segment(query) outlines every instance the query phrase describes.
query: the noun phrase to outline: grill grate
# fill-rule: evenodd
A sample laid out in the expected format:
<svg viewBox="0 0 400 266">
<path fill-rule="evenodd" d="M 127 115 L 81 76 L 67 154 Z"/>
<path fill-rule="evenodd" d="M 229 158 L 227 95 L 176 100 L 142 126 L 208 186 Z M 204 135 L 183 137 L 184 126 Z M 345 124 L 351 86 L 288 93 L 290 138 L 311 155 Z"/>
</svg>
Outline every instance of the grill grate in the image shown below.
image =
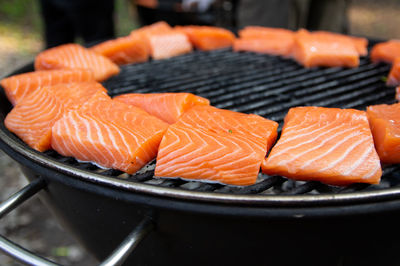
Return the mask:
<svg viewBox="0 0 400 266">
<path fill-rule="evenodd" d="M 121 74 L 108 80 L 104 84 L 111 96 L 133 92 L 139 93 L 162 92 L 189 92 L 210 99 L 212 106 L 247 113 L 254 113 L 279 122 L 281 130 L 283 119 L 289 108 L 297 106 L 319 106 L 364 109 L 368 105 L 394 102 L 394 89 L 386 87 L 381 78 L 388 74 L 390 66 L 382 64 L 373 66 L 366 57 L 361 59 L 360 67 L 351 69 L 337 68 L 319 68 L 307 69 L 297 65 L 294 61 L 277 57 L 252 53 L 234 53 L 227 49 L 209 52 L 196 52 L 175 58 L 122 67 Z M 385 166 L 382 180 L 379 185 L 354 184 L 344 188 L 326 185 L 315 181 L 307 182 L 289 180 L 283 177 L 260 174 L 256 184 L 246 187 L 239 187 L 173 179 L 153 179 L 155 162 L 151 163 L 134 175 L 130 175 L 116 170 L 103 170 L 89 163 L 79 163 L 75 159 L 62 157 L 54 151 L 47 151 L 46 155 L 73 166 L 110 177 L 121 178 L 131 181 L 187 190 L 239 194 L 283 194 L 287 195 L 304 194 L 346 193 L 364 190 L 374 190 L 400 186 L 400 165 Z"/>
</svg>

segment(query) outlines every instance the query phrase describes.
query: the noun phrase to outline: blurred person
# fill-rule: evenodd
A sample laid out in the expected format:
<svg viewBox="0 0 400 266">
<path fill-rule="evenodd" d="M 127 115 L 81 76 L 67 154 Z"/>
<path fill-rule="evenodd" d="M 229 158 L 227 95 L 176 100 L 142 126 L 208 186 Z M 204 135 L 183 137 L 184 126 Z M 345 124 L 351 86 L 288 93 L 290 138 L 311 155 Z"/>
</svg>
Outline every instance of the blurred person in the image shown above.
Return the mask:
<svg viewBox="0 0 400 266">
<path fill-rule="evenodd" d="M 114 0 L 40 0 L 42 15 L 44 23 L 44 35 L 46 43 L 46 49 L 63 44 L 75 42 L 77 37 L 81 37 L 86 44 L 93 44 L 103 40 L 110 39 L 115 37 L 114 21 L 113 17 L 114 9 Z"/>
<path fill-rule="evenodd" d="M 257 0 L 132 0 L 137 7 L 140 21 L 142 25 L 147 25 L 162 20 L 167 22 L 172 25 L 186 25 L 190 24 L 205 25 L 214 25 L 223 27 L 240 29 L 246 26 L 253 25 L 286 28 L 294 30 L 301 28 L 306 28 L 310 30 L 323 30 L 344 33 L 348 33 L 348 23 L 347 10 L 349 0 L 269 0 L 265 1 Z"/>
<path fill-rule="evenodd" d="M 136 7 L 141 25 L 148 25 L 160 21 L 165 21 L 172 26 L 179 25 L 216 25 L 220 23 L 216 19 L 221 16 L 216 15 L 217 4 L 222 1 L 216 0 L 132 0 L 132 2 Z"/>
<path fill-rule="evenodd" d="M 348 23 L 347 9 L 349 4 L 349 0 L 270 0 L 266 1 L 250 0 L 239 0 L 237 19 L 239 29 L 249 25 L 255 25 L 273 27 L 288 28 L 294 30 L 301 28 L 305 28 L 311 30 L 323 30 L 342 33 L 348 33 L 349 28 Z"/>
</svg>

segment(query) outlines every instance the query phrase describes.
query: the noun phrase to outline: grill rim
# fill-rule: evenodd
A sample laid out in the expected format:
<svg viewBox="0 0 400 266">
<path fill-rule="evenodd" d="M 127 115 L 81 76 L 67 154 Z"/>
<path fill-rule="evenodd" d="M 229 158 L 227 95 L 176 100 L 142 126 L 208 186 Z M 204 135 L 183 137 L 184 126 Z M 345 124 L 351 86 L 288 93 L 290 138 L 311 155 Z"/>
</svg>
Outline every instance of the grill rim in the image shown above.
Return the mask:
<svg viewBox="0 0 400 266">
<path fill-rule="evenodd" d="M 47 157 L 17 142 L 7 135 L 2 125 L 0 132 L 0 141 L 2 150 L 20 163 L 20 159 L 15 156 L 10 150 L 22 156 L 32 162 L 44 167 L 74 178 L 91 183 L 116 189 L 120 189 L 131 192 L 177 199 L 203 202 L 229 204 L 249 205 L 282 207 L 289 206 L 305 207 L 308 206 L 318 206 L 345 205 L 363 203 L 370 203 L 400 199 L 400 188 L 394 188 L 382 189 L 371 191 L 364 191 L 335 194 L 331 193 L 316 195 L 248 195 L 228 194 L 216 192 L 187 191 L 179 188 L 171 188 L 142 183 L 138 183 L 109 177 L 76 168 Z"/>
<path fill-rule="evenodd" d="M 252 205 L 278 207 L 307 207 L 342 206 L 354 204 L 360 204 L 400 200 L 400 187 L 396 188 L 387 188 L 370 191 L 361 191 L 349 192 L 338 194 L 330 193 L 315 195 L 262 195 L 232 194 L 213 192 L 189 191 L 178 188 L 163 187 L 155 185 L 113 178 L 80 169 L 68 165 L 57 161 L 42 154 L 15 140 L 7 134 L 8 131 L 4 125 L 5 114 L 1 113 L 2 119 L 2 124 L 0 128 L 0 147 L 3 151 L 23 165 L 23 164 L 16 154 L 20 155 L 32 162 L 44 167 L 74 178 L 90 183 L 131 192 L 181 200 L 226 204 L 234 204 L 247 206 Z M 33 69 L 33 61 L 13 71 L 5 76 L 6 77 L 34 70 Z M 2 89 L 1 97 L 8 101 Z"/>
</svg>

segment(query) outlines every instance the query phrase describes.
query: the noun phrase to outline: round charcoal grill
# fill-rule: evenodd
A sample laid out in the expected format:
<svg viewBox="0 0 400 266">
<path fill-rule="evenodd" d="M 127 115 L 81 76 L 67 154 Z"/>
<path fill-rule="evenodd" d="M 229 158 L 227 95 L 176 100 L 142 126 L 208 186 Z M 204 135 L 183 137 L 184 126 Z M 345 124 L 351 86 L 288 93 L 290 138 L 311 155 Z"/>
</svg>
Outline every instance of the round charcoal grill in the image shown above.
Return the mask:
<svg viewBox="0 0 400 266">
<path fill-rule="evenodd" d="M 400 262 L 393 251 L 400 247 L 395 227 L 400 221 L 400 165 L 384 165 L 382 179 L 379 185 L 354 184 L 346 187 L 337 187 L 315 182 L 292 181 L 284 177 L 260 174 L 256 184 L 244 187 L 205 183 L 175 179 L 154 179 L 155 162 L 150 163 L 132 176 L 116 170 L 106 170 L 62 156 L 53 151 L 42 153 L 33 150 L 6 129 L 3 122 L 11 107 L 3 93 L 1 97 L 0 128 L 0 147 L 20 163 L 23 171 L 31 183 L 18 194 L 0 206 L 0 218 L 18 204 L 37 192 L 45 205 L 52 210 L 61 223 L 74 234 L 84 247 L 100 260 L 107 259 L 103 265 L 115 265 L 127 259 L 127 265 L 228 265 L 253 264 L 284 265 L 303 263 L 319 265 L 353 265 L 354 261 L 374 265 L 384 262 L 395 265 Z M 297 106 L 319 106 L 364 109 L 369 105 L 394 102 L 394 88 L 386 87 L 383 78 L 387 76 L 390 66 L 371 64 L 368 58 L 362 58 L 358 68 L 321 68 L 305 69 L 289 59 L 251 53 L 236 53 L 225 49 L 211 52 L 196 52 L 170 59 L 124 66 L 120 74 L 104 82 L 110 96 L 133 92 L 140 93 L 163 92 L 189 92 L 210 99 L 212 106 L 247 113 L 254 113 L 279 122 L 281 128 L 288 109 Z M 25 262 L 40 260 L 3 239 L 0 248 Z M 31 64 L 13 74 L 33 70 Z"/>
</svg>

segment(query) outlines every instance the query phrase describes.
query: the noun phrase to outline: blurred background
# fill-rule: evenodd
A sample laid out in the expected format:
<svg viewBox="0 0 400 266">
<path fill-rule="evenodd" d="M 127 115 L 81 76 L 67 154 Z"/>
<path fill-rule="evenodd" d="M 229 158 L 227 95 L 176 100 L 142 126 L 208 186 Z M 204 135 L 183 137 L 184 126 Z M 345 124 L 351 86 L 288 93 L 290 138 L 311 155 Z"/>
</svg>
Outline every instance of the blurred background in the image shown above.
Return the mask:
<svg viewBox="0 0 400 266">
<path fill-rule="evenodd" d="M 37 198 L 33 198 L 1 220 L 0 225 L 0 234 L 4 235 L 30 250 L 63 264 L 70 265 L 93 265 L 97 262 L 82 250 L 72 237 L 62 230 Z M 43 38 L 44 24 L 42 20 L 39 1 L 30 0 L 0 0 L 0 78 L 5 76 L 13 70 L 32 61 L 35 55 L 46 47 Z M 396 0 L 351 0 L 347 9 L 349 34 L 379 39 L 400 39 L 400 1 Z M 15 163 L 0 150 L 0 200 L 3 200 L 26 184 L 26 182 Z M 137 11 L 129 0 L 115 0 L 115 9 L 114 16 L 116 36 L 124 36 L 140 25 Z M 0 265 L 21 265 L 6 256 L 0 254 Z M 77 42 L 83 42 L 79 38 Z"/>
</svg>

